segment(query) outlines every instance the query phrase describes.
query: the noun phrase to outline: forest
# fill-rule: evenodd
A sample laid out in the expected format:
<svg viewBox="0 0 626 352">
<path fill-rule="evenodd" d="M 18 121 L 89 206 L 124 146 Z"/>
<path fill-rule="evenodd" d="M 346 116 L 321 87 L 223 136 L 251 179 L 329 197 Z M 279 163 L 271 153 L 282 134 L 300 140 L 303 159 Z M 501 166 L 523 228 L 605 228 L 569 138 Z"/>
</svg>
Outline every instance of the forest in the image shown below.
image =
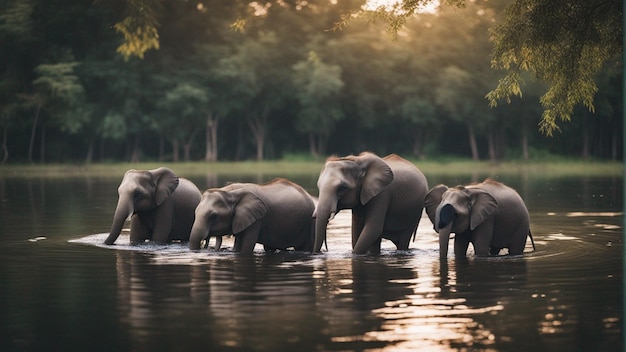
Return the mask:
<svg viewBox="0 0 626 352">
<path fill-rule="evenodd" d="M 548 156 L 621 160 L 623 139 L 622 64 L 620 56 L 606 62 L 594 79 L 597 86 L 591 109 L 583 105 L 574 108 L 570 122 L 563 122 L 551 136 L 540 131 L 543 107 L 540 103 L 547 84 L 528 75 L 522 94 L 510 97 L 510 101 L 491 106 L 487 97 L 505 74 L 493 66 L 493 26 L 501 22 L 512 0 L 469 0 L 461 7 L 441 5 L 434 11 L 418 12 L 393 32 L 385 20 L 355 15 L 345 24 L 346 17 L 364 7 L 365 0 L 278 0 L 274 1 L 192 0 L 151 1 L 150 8 L 131 8 L 139 2 L 116 0 L 4 0 L 0 6 L 0 158 L 3 163 L 42 163 L 132 161 L 245 160 L 281 159 L 287 156 L 318 159 L 332 154 L 343 155 L 368 150 L 382 155 L 396 153 L 421 159 L 458 157 L 476 160 L 536 159 Z M 126 38 L 125 21 L 156 21 L 146 28 L 158 28 L 158 41 L 150 42 L 156 33 L 143 32 L 147 39 L 139 43 Z M 139 55 L 127 54 L 145 43 L 150 46 Z M 150 16 L 132 16 L 132 12 L 146 14 Z"/>
</svg>

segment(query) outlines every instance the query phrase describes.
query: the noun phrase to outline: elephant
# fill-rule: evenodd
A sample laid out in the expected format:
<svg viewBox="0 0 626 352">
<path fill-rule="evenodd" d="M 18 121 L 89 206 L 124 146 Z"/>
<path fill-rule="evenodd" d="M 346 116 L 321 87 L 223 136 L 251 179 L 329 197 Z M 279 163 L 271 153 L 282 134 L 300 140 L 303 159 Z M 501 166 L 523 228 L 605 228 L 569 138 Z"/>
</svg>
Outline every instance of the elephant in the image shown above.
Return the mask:
<svg viewBox="0 0 626 352">
<path fill-rule="evenodd" d="M 520 195 L 513 189 L 488 177 L 482 183 L 478 183 L 450 188 L 441 184 L 434 187 L 430 190 L 425 199 L 426 211 L 434 226 L 434 230 L 439 234 L 439 251 L 441 259 L 447 257 L 450 233 L 455 233 L 454 252 L 456 257 L 465 257 L 470 241 L 473 245 L 475 254 L 479 256 L 497 255 L 501 249 L 507 248 L 510 255 L 518 255 L 523 253 L 527 237 L 530 237 L 534 250 L 535 246 L 530 229 L 530 217 L 526 206 Z"/>
<path fill-rule="evenodd" d="M 320 173 L 317 183 L 319 194 L 318 204 L 313 215 L 315 219 L 315 252 L 320 252 L 321 246 L 326 239 L 328 221 L 332 220 L 338 211 L 345 209 L 352 209 L 352 246 L 354 254 L 379 254 L 382 238 L 391 240 L 400 251 L 408 249 L 410 239 L 415 233 L 422 214 L 425 196 L 428 191 L 427 180 L 421 171 L 412 163 L 394 154 L 382 158 L 370 152 L 364 152 L 357 156 L 332 157 L 327 160 Z"/>
<path fill-rule="evenodd" d="M 293 248 L 298 251 L 304 251 L 311 252 L 313 245 L 313 222 L 311 215 L 315 208 L 313 198 L 300 186 L 284 178 L 278 178 L 264 184 L 240 184 L 230 185 L 220 189 L 210 189 L 204 192 L 201 200 L 195 211 L 195 219 L 189 241 L 189 249 L 194 250 L 200 249 L 201 241 L 206 239 L 210 236 L 218 236 L 230 234 L 235 235 L 234 252 L 252 253 L 257 242 L 264 245 L 265 252 Z"/>
<path fill-rule="evenodd" d="M 162 167 L 152 170 L 128 170 L 125 174 L 118 189 L 118 201 L 109 235 L 105 240 L 105 244 L 110 245 L 114 244 L 119 235 L 126 219 L 130 219 L 130 244 L 136 244 L 151 240 L 156 243 L 166 243 L 175 240 L 188 241 L 190 233 L 194 220 L 194 211 L 200 200 L 201 194 L 198 188 L 190 181 L 179 177 L 169 168 Z"/>
<path fill-rule="evenodd" d="M 251 185 L 251 183 L 230 183 L 225 186 L 221 188 L 213 188 L 206 191 L 211 192 L 213 192 L 218 190 L 227 191 L 228 191 L 240 188 L 249 185 Z M 220 249 L 223 240 L 223 236 L 221 235 L 216 235 L 215 238 L 215 244 L 213 248 L 216 251 Z M 208 236 L 205 240 L 204 250 L 205 249 L 209 248 L 209 240 Z"/>
</svg>

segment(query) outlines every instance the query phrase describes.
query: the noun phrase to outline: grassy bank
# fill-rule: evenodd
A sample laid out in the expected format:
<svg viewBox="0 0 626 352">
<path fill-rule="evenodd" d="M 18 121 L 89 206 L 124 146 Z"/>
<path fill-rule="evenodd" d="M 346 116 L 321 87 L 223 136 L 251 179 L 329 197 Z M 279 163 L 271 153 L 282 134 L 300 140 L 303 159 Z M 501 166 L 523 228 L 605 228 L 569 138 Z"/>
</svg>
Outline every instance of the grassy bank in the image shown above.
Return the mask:
<svg viewBox="0 0 626 352">
<path fill-rule="evenodd" d="M 59 164 L 47 165 L 0 165 L 0 177 L 78 177 L 82 176 L 97 177 L 121 177 L 125 171 L 132 168 L 137 169 L 152 169 L 162 166 L 169 167 L 182 176 L 194 176 L 210 174 L 232 175 L 239 174 L 260 174 L 280 176 L 315 174 L 319 172 L 324 162 L 318 161 L 272 161 L 258 162 L 247 161 L 243 162 L 221 162 L 213 163 L 197 162 L 163 163 L 150 162 L 144 163 L 113 163 L 82 165 Z M 413 161 L 425 174 L 438 175 L 473 175 L 490 176 L 520 174 L 539 174 L 547 176 L 623 176 L 623 164 L 619 162 L 592 162 L 565 160 L 559 161 L 523 162 L 510 161 L 497 163 L 483 162 L 476 162 L 469 160 L 443 161 L 419 161 Z"/>
</svg>

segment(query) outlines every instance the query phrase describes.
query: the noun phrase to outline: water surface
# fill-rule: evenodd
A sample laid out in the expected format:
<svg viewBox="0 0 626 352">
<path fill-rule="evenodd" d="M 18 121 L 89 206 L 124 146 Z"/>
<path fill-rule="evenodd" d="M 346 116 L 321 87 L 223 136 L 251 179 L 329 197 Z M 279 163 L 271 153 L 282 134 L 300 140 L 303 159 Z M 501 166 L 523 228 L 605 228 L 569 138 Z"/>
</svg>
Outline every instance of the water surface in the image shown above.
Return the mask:
<svg viewBox="0 0 626 352">
<path fill-rule="evenodd" d="M 536 250 L 528 243 L 524 257 L 454 259 L 439 260 L 437 238 L 427 217 L 422 217 L 416 239 L 407 251 L 394 251 L 392 243 L 384 242 L 381 256 L 352 256 L 350 245 L 350 212 L 342 212 L 330 223 L 328 252 L 319 255 L 291 252 L 265 255 L 259 245 L 253 256 L 231 254 L 232 238 L 224 241 L 225 250 L 191 254 L 185 244 L 128 246 L 128 235 L 121 235 L 114 247 L 101 246 L 109 228 L 116 202 L 119 179 L 101 178 L 0 179 L 0 351 L 77 350 L 108 351 L 115 350 L 138 351 L 206 349 L 212 351 L 417 351 L 481 350 L 504 351 L 622 351 L 622 278 L 622 179 L 613 177 L 580 177 L 550 178 L 539 175 L 523 175 L 501 179 L 518 190 L 529 207 Z M 201 188 L 220 186 L 229 181 L 264 182 L 273 175 L 244 175 L 239 178 L 210 175 L 190 178 Z M 461 177 L 427 175 L 431 186 L 438 183 L 453 185 L 473 180 Z M 314 194 L 317 175 L 291 177 Z"/>
</svg>

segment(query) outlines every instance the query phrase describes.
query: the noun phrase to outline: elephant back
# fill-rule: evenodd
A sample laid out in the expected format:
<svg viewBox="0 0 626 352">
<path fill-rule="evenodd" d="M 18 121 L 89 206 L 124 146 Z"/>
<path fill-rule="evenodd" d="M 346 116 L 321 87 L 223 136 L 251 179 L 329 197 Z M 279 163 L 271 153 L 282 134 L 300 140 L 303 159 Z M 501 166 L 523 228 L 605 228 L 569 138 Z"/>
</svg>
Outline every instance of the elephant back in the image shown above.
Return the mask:
<svg viewBox="0 0 626 352">
<path fill-rule="evenodd" d="M 308 213 L 309 218 L 315 207 L 313 197 L 300 186 L 292 181 L 282 178 L 277 178 L 261 186 L 260 187 L 259 197 L 265 201 L 271 208 L 289 213 L 300 213 L 298 212 Z"/>
<path fill-rule="evenodd" d="M 409 161 L 394 154 L 391 154 L 383 159 L 390 167 L 394 175 L 394 182 L 402 189 L 409 189 L 413 192 L 417 192 L 417 197 L 422 201 L 422 205 L 425 197 L 428 192 L 428 185 L 426 177 L 417 166 Z"/>
</svg>

